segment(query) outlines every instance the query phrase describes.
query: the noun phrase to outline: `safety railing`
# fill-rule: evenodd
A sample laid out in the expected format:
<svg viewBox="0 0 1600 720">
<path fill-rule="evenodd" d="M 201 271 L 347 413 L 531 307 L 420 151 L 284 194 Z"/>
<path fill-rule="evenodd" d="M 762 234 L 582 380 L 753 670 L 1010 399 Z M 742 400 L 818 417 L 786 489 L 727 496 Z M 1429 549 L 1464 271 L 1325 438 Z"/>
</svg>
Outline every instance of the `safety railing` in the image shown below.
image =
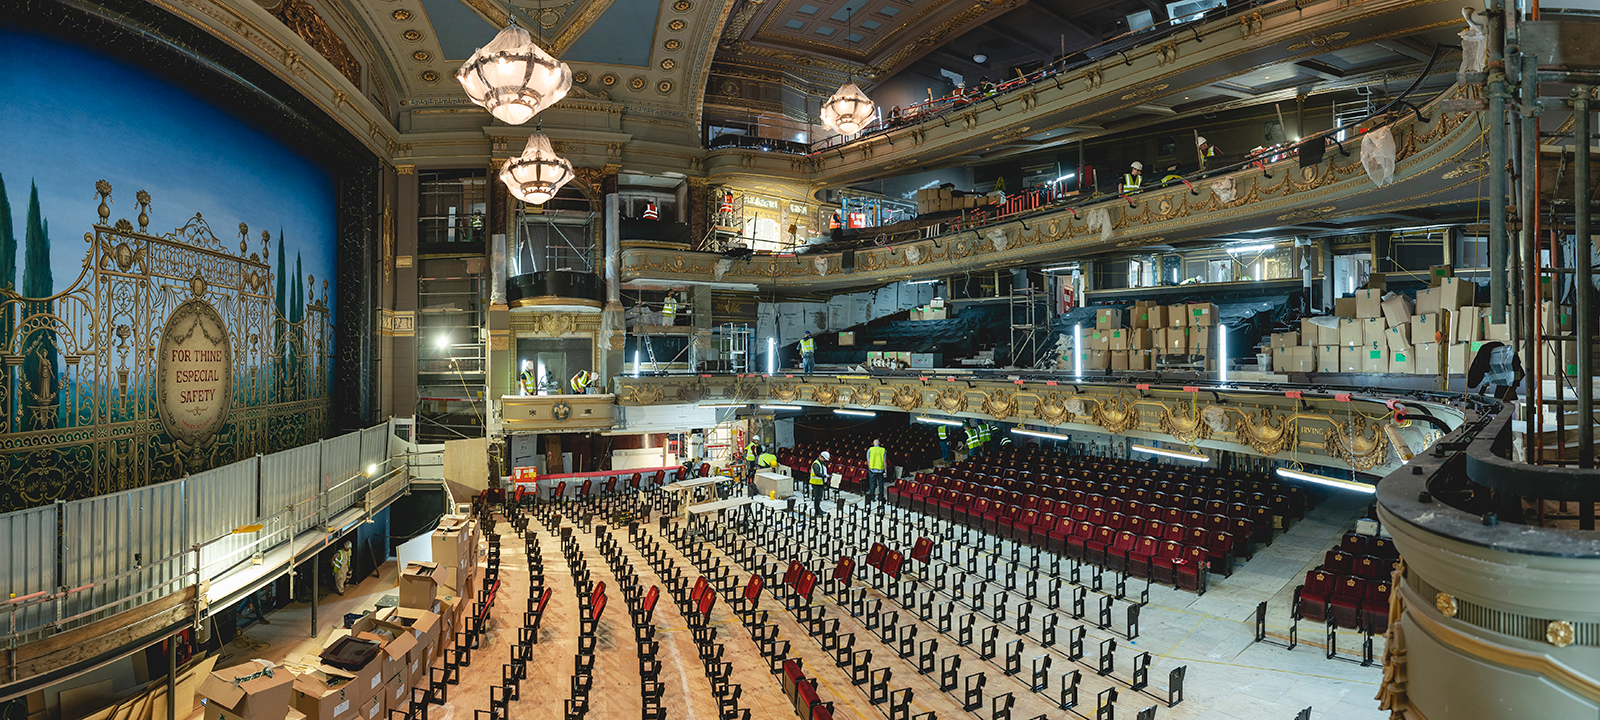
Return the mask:
<svg viewBox="0 0 1600 720">
<path fill-rule="evenodd" d="M 213 581 L 291 542 L 302 533 L 324 527 L 341 513 L 359 505 L 375 506 L 399 494 L 407 484 L 406 443 L 393 435 L 389 422 L 308 445 L 251 458 L 169 482 L 121 492 L 0 515 L 0 577 L 7 578 L 7 600 L 0 608 L 8 648 L 121 613 L 203 582 Z"/>
</svg>

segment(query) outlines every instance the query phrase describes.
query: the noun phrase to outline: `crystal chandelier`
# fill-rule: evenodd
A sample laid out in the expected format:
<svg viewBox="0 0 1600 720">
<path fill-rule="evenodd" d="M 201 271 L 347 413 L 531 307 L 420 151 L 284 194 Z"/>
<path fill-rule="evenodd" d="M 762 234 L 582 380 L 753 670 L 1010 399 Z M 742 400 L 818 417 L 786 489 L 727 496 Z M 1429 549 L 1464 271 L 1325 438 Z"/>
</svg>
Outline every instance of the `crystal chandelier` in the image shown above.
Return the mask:
<svg viewBox="0 0 1600 720">
<path fill-rule="evenodd" d="M 521 155 L 509 161 L 500 172 L 500 179 L 506 184 L 513 196 L 530 204 L 541 205 L 554 197 L 561 187 L 571 180 L 574 174 L 571 163 L 555 153 L 548 137 L 541 132 L 535 132 L 529 139 Z"/>
<path fill-rule="evenodd" d="M 857 133 L 869 123 L 875 112 L 875 105 L 865 93 L 853 82 L 848 82 L 821 105 L 820 114 L 823 126 L 841 134 L 850 135 Z"/>
<path fill-rule="evenodd" d="M 488 44 L 477 50 L 455 74 L 471 101 L 487 109 L 493 116 L 509 124 L 521 125 L 566 96 L 572 84 L 572 73 L 566 64 L 558 61 L 538 46 L 527 31 L 519 26 L 514 19 Z"/>
</svg>

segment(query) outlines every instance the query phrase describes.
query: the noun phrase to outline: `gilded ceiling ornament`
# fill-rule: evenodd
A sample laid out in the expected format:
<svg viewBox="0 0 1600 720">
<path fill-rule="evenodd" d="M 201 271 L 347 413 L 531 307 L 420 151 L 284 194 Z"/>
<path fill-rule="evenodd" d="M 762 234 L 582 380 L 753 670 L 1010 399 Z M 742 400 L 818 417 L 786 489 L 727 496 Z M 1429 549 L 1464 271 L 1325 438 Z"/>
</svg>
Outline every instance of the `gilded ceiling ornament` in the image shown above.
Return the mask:
<svg viewBox="0 0 1600 720">
<path fill-rule="evenodd" d="M 422 35 L 420 31 L 413 29 L 408 29 L 403 33 L 403 37 L 408 41 L 415 42 L 422 40 Z"/>
<path fill-rule="evenodd" d="M 1253 419 L 1250 414 L 1243 414 L 1235 424 L 1236 437 L 1240 443 L 1247 445 L 1262 455 L 1274 455 L 1292 446 L 1297 438 L 1297 425 L 1294 420 L 1276 414 L 1269 408 L 1261 406 Z"/>
<path fill-rule="evenodd" d="M 428 70 L 420 73 L 420 79 L 425 83 L 431 84 L 439 82 L 440 77 L 438 73 L 432 70 Z"/>
<path fill-rule="evenodd" d="M 662 80 L 657 83 L 656 89 L 663 95 L 668 94 L 672 91 L 673 86 L 671 82 L 667 80 Z M 670 59 L 664 62 L 671 63 Z"/>
<path fill-rule="evenodd" d="M 650 405 L 655 403 L 663 397 L 664 393 L 660 387 L 655 385 L 649 385 L 637 386 L 625 383 L 622 387 L 624 396 L 630 398 L 631 403 L 642 405 Z"/>
<path fill-rule="evenodd" d="M 693 8 L 693 4 L 688 0 L 678 0 L 672 6 L 673 10 L 679 13 L 687 13 Z"/>
<path fill-rule="evenodd" d="M 840 388 L 835 386 L 818 385 L 813 387 L 812 392 L 812 401 L 822 405 L 831 405 L 839 399 L 840 392 Z"/>
<path fill-rule="evenodd" d="M 1159 425 L 1162 430 L 1178 441 L 1191 444 L 1210 437 L 1212 430 L 1211 425 L 1203 419 L 1194 402 L 1179 401 L 1164 402 L 1162 414 L 1159 419 Z"/>
<path fill-rule="evenodd" d="M 865 385 L 864 386 L 851 388 L 851 401 L 855 404 L 861 407 L 868 407 L 880 404 L 879 391 L 879 386 Z"/>
<path fill-rule="evenodd" d="M 670 52 L 676 51 L 681 48 L 682 44 L 681 41 L 676 38 L 668 38 L 663 44 L 664 49 Z"/>
<path fill-rule="evenodd" d="M 601 77 L 601 83 L 606 86 L 613 86 L 618 82 L 618 78 L 614 74 L 607 73 Z"/>
<path fill-rule="evenodd" d="M 1277 217 L 1277 220 L 1284 221 L 1319 218 L 1324 216 L 1337 210 L 1337 206 L 1333 205 L 1297 210 Z"/>
<path fill-rule="evenodd" d="M 908 412 L 921 406 L 922 402 L 920 392 L 911 386 L 907 385 L 903 385 L 896 388 L 890 402 L 895 406 L 904 411 Z"/>
<path fill-rule="evenodd" d="M 1575 641 L 1574 627 L 1567 620 L 1553 620 L 1548 623 L 1546 631 L 1546 640 L 1555 647 L 1562 648 L 1569 646 Z"/>
<path fill-rule="evenodd" d="M 674 32 L 679 32 L 685 29 L 686 23 L 682 20 L 675 19 L 669 23 L 668 28 Z"/>
<path fill-rule="evenodd" d="M 420 62 L 428 62 L 431 58 L 431 54 L 425 50 L 415 50 L 411 56 L 413 60 Z"/>
<path fill-rule="evenodd" d="M 1441 592 L 1436 594 L 1435 601 L 1435 607 L 1439 613 L 1448 618 L 1454 618 L 1457 612 L 1457 602 L 1455 597 L 1446 593 Z"/>
<path fill-rule="evenodd" d="M 411 18 L 411 14 L 409 10 L 403 9 L 397 9 L 392 14 L 392 18 L 397 21 L 406 21 Z"/>
<path fill-rule="evenodd" d="M 779 382 L 773 384 L 770 390 L 771 396 L 783 401 L 788 402 L 795 400 L 798 396 L 799 392 L 799 388 L 797 384 L 788 382 Z"/>
<path fill-rule="evenodd" d="M 731 81 L 723 81 L 719 87 L 720 93 L 725 96 L 734 97 L 740 95 L 740 87 L 738 83 Z"/>
<path fill-rule="evenodd" d="M 1381 426 L 1375 424 L 1370 427 L 1365 417 L 1357 415 L 1342 423 L 1333 423 L 1327 435 L 1327 450 L 1330 455 L 1344 459 L 1352 468 L 1362 471 L 1368 470 L 1387 459 L 1389 450 L 1389 441 L 1387 435 L 1381 430 Z"/>
<path fill-rule="evenodd" d="M 1305 40 L 1288 46 L 1286 50 L 1292 52 L 1313 48 L 1320 49 L 1326 48 L 1336 41 L 1349 37 L 1350 33 L 1341 31 L 1325 35 L 1308 35 Z"/>
<path fill-rule="evenodd" d="M 1033 406 L 1032 413 L 1034 417 L 1052 425 L 1057 425 L 1070 421 L 1073 417 L 1073 413 L 1068 410 L 1062 393 L 1051 391 L 1039 395 Z"/>
<path fill-rule="evenodd" d="M 964 387 L 948 387 L 937 392 L 933 400 L 934 407 L 948 414 L 954 414 L 966 411 L 968 407 L 968 403 Z"/>
<path fill-rule="evenodd" d="M 676 67 L 676 61 L 672 58 L 665 58 L 659 64 L 662 70 L 669 71 Z"/>
<path fill-rule="evenodd" d="M 677 393 L 680 400 L 685 403 L 692 404 L 698 403 L 705 399 L 710 393 L 698 382 L 678 387 Z"/>
<path fill-rule="evenodd" d="M 1018 406 L 1017 393 L 1007 391 L 1003 389 L 998 389 L 986 394 L 981 406 L 982 410 L 996 420 L 1003 421 L 1018 414 Z"/>
<path fill-rule="evenodd" d="M 579 71 L 574 73 L 574 81 L 581 84 L 588 83 L 590 79 L 589 74 L 585 71 Z"/>
</svg>

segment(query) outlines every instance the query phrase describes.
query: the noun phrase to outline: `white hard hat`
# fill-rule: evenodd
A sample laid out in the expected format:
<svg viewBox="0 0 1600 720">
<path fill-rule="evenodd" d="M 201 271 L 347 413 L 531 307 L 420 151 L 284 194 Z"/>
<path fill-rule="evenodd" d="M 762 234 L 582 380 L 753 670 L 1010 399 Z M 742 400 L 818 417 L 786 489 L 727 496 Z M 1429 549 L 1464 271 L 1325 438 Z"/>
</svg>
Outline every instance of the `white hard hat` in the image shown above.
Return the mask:
<svg viewBox="0 0 1600 720">
<path fill-rule="evenodd" d="M 1135 161 L 1131 163 L 1131 168 L 1137 170 L 1142 170 L 1143 166 L 1141 162 Z"/>
<path fill-rule="evenodd" d="M 1197 146 L 1201 145 L 1205 145 L 1207 141 L 1203 136 L 1196 137 L 1196 144 Z"/>
<path fill-rule="evenodd" d="M 831 460 L 831 454 L 827 451 L 822 451 L 819 457 L 823 460 Z"/>
</svg>

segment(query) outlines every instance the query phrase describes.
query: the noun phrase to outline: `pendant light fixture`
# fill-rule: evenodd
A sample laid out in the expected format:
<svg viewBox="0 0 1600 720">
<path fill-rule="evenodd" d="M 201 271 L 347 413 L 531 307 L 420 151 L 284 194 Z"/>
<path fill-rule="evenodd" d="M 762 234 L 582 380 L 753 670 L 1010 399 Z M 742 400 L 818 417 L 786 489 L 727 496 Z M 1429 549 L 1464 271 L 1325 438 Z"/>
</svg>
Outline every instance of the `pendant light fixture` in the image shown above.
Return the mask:
<svg viewBox="0 0 1600 720">
<path fill-rule="evenodd" d="M 523 124 L 567 95 L 572 83 L 572 74 L 568 65 L 555 59 L 536 44 L 529 32 L 518 25 L 508 8 L 509 23 L 490 43 L 476 50 L 456 73 L 456 77 L 473 103 L 485 108 L 496 118 L 513 125 Z"/>
<path fill-rule="evenodd" d="M 506 184 L 513 196 L 530 204 L 541 205 L 554 197 L 557 193 L 574 175 L 572 164 L 555 153 L 548 137 L 537 129 L 529 139 L 521 155 L 508 161 L 500 173 L 500 179 Z"/>
<path fill-rule="evenodd" d="M 876 110 L 873 101 L 847 75 L 847 82 L 820 106 L 820 115 L 823 126 L 843 135 L 852 135 L 861 131 L 872 119 Z M 850 20 L 853 25 L 853 10 L 847 8 Z M 848 24 L 844 35 L 848 38 L 850 25 Z"/>
</svg>

